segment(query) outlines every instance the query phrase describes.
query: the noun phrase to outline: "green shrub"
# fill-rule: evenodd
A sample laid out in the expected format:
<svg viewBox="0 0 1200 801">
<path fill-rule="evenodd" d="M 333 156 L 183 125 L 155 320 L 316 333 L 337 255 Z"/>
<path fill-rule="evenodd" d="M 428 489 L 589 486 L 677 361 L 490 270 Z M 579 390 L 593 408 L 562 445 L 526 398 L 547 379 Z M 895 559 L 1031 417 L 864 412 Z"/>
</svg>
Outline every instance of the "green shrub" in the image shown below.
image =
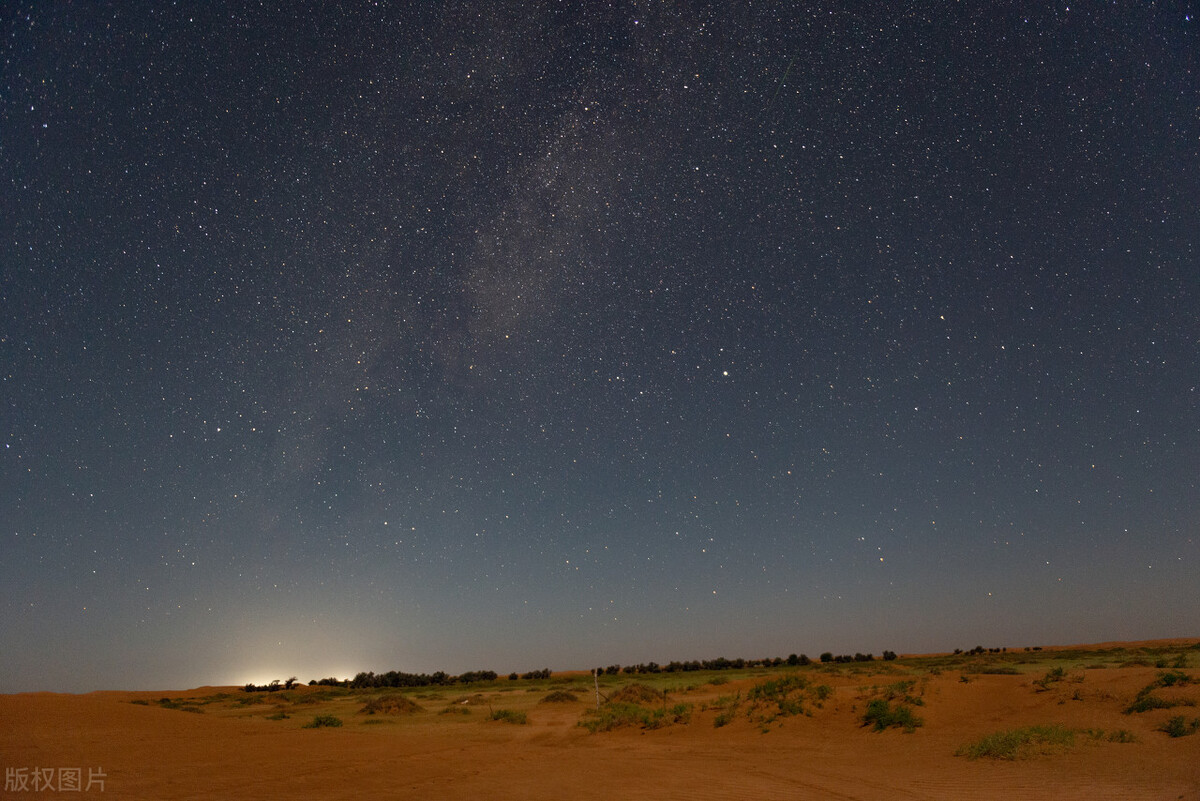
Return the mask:
<svg viewBox="0 0 1200 801">
<path fill-rule="evenodd" d="M 319 715 L 314 717 L 311 722 L 303 725 L 302 728 L 311 729 L 326 727 L 342 727 L 343 721 L 339 718 L 332 715 Z"/>
<path fill-rule="evenodd" d="M 1064 750 L 1074 744 L 1075 731 L 1060 725 L 1036 725 L 990 734 L 973 743 L 960 747 L 956 752 L 956 756 L 964 756 L 972 760 L 983 758 L 1002 760 L 1016 760 L 1040 754 L 1052 753 Z"/>
<path fill-rule="evenodd" d="M 1052 684 L 1063 681 L 1066 677 L 1066 671 L 1061 667 L 1055 667 L 1047 672 L 1041 679 L 1034 680 L 1034 684 L 1041 688 L 1042 691 L 1048 690 Z"/>
<path fill-rule="evenodd" d="M 494 721 L 501 721 L 512 724 L 523 725 L 527 723 L 527 718 L 526 713 L 507 709 L 498 709 L 491 713 L 490 719 Z"/>
<path fill-rule="evenodd" d="M 1164 709 L 1171 708 L 1178 705 L 1177 702 L 1164 699 L 1149 693 L 1145 693 L 1138 695 L 1134 702 L 1129 705 L 1124 711 L 1127 714 L 1144 712 L 1156 709 Z"/>
<path fill-rule="evenodd" d="M 1161 687 L 1186 686 L 1194 681 L 1190 675 L 1180 672 L 1161 672 L 1154 681 L 1141 689 L 1133 702 L 1123 711 L 1127 714 L 1144 712 L 1156 709 L 1164 709 L 1179 706 L 1194 706 L 1195 702 L 1189 699 L 1164 699 L 1153 694 L 1154 690 Z"/>
<path fill-rule="evenodd" d="M 678 723 L 684 724 L 689 723 L 693 708 L 691 704 L 682 703 L 676 704 L 669 708 L 650 709 L 638 704 L 617 701 L 608 703 L 598 710 L 590 710 L 584 720 L 580 721 L 579 725 L 594 733 L 630 726 L 651 729 L 655 729 Z"/>
<path fill-rule="evenodd" d="M 1158 730 L 1167 733 L 1170 737 L 1175 738 L 1186 736 L 1196 733 L 1200 728 L 1200 718 L 1196 718 L 1190 721 L 1185 720 L 1184 716 L 1180 715 L 1171 718 L 1162 725 Z"/>
<path fill-rule="evenodd" d="M 359 711 L 363 713 L 373 715 L 378 713 L 391 715 L 406 714 L 412 714 L 424 710 L 421 706 L 405 696 L 393 694 L 370 699 Z"/>
<path fill-rule="evenodd" d="M 664 702 L 666 694 L 642 683 L 633 683 L 620 688 L 607 699 L 611 703 L 638 704 L 656 703 L 660 704 Z"/>
<path fill-rule="evenodd" d="M 903 728 L 906 733 L 911 733 L 918 727 L 923 725 L 922 719 L 913 714 L 911 708 L 899 702 L 894 708 L 886 699 L 873 699 L 868 703 L 866 711 L 863 716 L 863 726 L 873 725 L 875 731 L 882 732 L 888 728 L 897 727 Z"/>
<path fill-rule="evenodd" d="M 1190 684 L 1193 681 L 1191 676 L 1180 671 L 1173 672 L 1164 672 L 1160 673 L 1156 680 L 1155 685 L 1160 687 L 1183 686 Z"/>
<path fill-rule="evenodd" d="M 564 690 L 556 690 L 541 699 L 540 703 L 561 703 L 576 702 L 579 698 L 572 692 Z"/>
</svg>

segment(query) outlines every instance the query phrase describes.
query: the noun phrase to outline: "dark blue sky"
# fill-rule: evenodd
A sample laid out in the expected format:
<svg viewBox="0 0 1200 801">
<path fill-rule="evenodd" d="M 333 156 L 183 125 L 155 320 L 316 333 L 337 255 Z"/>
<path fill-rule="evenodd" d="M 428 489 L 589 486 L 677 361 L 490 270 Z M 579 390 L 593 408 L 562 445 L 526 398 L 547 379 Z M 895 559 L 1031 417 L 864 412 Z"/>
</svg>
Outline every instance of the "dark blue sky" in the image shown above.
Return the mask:
<svg viewBox="0 0 1200 801">
<path fill-rule="evenodd" d="M 6 7 L 0 94 L 2 452 L 0 456 L 0 690 L 142 688 L 351 675 L 360 670 L 523 670 L 680 659 L 1037 644 L 1197 634 L 1200 509 L 1200 25 L 1190 4 L 848 4 L 491 3 L 338 4 L 319 11 L 286 4 L 36 4 Z"/>
</svg>

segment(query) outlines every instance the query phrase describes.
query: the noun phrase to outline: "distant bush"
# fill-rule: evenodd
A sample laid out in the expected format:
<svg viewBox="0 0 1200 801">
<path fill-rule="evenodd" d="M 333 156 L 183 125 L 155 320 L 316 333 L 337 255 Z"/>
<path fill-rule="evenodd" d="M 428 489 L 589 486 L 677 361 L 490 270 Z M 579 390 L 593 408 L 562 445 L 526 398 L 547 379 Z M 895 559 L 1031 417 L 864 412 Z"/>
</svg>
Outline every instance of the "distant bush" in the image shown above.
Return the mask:
<svg viewBox="0 0 1200 801">
<path fill-rule="evenodd" d="M 480 671 L 470 671 L 456 676 L 440 671 L 430 674 L 414 674 L 397 671 L 390 671 L 379 674 L 372 672 L 360 672 L 353 679 L 346 682 L 335 680 L 321 680 L 318 685 L 328 681 L 357 689 L 444 686 L 496 681 L 498 676 L 494 671 L 484 670 Z M 525 674 L 525 678 L 535 677 L 541 678 L 544 671 L 536 671 L 529 674 Z M 550 671 L 546 669 L 544 677 L 548 678 Z"/>
<path fill-rule="evenodd" d="M 1065 750 L 1074 744 L 1075 731 L 1059 725 L 1037 725 L 999 732 L 988 735 L 973 743 L 960 747 L 956 752 L 955 756 L 964 756 L 972 760 L 983 758 L 1002 760 L 1013 760 Z"/>
<path fill-rule="evenodd" d="M 343 721 L 339 718 L 332 715 L 319 715 L 314 717 L 311 722 L 303 725 L 302 728 L 311 729 L 326 727 L 342 727 Z"/>
<path fill-rule="evenodd" d="M 576 702 L 578 699 L 574 693 L 564 690 L 556 690 L 541 699 L 540 703 L 561 703 Z"/>
<path fill-rule="evenodd" d="M 911 733 L 918 727 L 923 725 L 923 720 L 914 714 L 911 708 L 901 703 L 891 706 L 887 700 L 881 699 L 875 699 L 868 702 L 862 725 L 873 725 L 875 731 L 879 732 L 895 727 L 903 728 L 906 733 Z"/>
</svg>

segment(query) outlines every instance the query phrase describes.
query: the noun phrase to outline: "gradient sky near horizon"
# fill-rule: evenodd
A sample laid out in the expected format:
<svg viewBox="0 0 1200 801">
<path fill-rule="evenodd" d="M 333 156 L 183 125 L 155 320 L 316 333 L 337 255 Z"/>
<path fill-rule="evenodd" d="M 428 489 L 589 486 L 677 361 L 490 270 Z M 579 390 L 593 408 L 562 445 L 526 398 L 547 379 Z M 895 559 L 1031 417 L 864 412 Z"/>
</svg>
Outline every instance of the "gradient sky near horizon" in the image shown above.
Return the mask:
<svg viewBox="0 0 1200 801">
<path fill-rule="evenodd" d="M 913 3 L 327 3 L 13 3 L 4 7 L 0 71 L 0 388 L 0 691 L 168 688 L 387 671 L 575 669 L 614 663 L 1069 643 L 1200 634 L 1200 20 L 1192 3 Z"/>
</svg>

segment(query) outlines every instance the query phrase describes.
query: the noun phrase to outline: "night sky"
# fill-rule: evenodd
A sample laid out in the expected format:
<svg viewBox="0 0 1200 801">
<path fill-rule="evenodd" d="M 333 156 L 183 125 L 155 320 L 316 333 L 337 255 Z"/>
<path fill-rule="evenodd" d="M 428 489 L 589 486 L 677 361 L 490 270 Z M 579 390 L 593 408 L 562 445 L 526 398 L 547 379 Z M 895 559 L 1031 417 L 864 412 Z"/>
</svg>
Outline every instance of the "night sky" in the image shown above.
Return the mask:
<svg viewBox="0 0 1200 801">
<path fill-rule="evenodd" d="M 588 3 L 572 3 L 123 4 L 35 2 L 4 6 L 0 82 L 0 439 L 0 691 L 164 688 L 387 671 L 572 669 L 631 662 L 1036 645 L 1200 634 L 1200 15 L 1187 3 L 719 3 Z"/>
</svg>

